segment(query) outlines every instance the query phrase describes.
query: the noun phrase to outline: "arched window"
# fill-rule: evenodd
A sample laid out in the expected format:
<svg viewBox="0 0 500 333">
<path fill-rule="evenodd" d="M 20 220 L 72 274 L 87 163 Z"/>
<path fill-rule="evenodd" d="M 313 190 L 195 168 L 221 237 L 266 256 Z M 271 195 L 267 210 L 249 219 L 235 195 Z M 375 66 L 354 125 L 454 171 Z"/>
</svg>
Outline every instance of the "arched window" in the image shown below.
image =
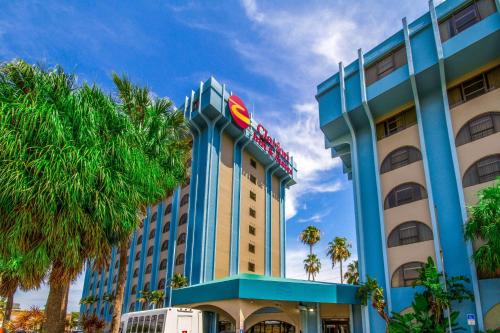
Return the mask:
<svg viewBox="0 0 500 333">
<path fill-rule="evenodd" d="M 169 231 L 170 229 L 170 221 L 169 221 L 164 225 L 163 229 L 163 233 L 165 233 Z"/>
<path fill-rule="evenodd" d="M 168 246 L 169 242 L 170 241 L 166 240 L 162 243 L 161 247 L 161 251 L 164 251 L 168 249 Z"/>
<path fill-rule="evenodd" d="M 180 206 L 182 206 L 186 205 L 189 201 L 189 194 L 185 194 L 182 198 L 180 204 Z"/>
<path fill-rule="evenodd" d="M 495 154 L 483 158 L 477 161 L 471 166 L 467 170 L 464 175 L 463 180 L 463 186 L 466 187 L 471 186 L 493 180 L 500 175 L 500 154 Z"/>
<path fill-rule="evenodd" d="M 134 271 L 133 276 L 134 278 L 138 276 L 139 270 L 139 268 L 136 268 Z"/>
<path fill-rule="evenodd" d="M 415 221 L 410 221 L 401 224 L 394 228 L 389 235 L 388 240 L 388 247 L 393 247 L 425 241 L 434 239 L 433 238 L 432 230 L 428 226 L 421 222 Z"/>
<path fill-rule="evenodd" d="M 459 131 L 456 137 L 456 146 L 458 146 L 477 140 L 495 133 L 500 131 L 500 112 L 489 112 L 480 115 L 468 121 Z"/>
<path fill-rule="evenodd" d="M 177 255 L 175 262 L 175 265 L 180 265 L 184 264 L 185 256 L 182 252 L 181 254 Z"/>
<path fill-rule="evenodd" d="M 91 283 L 89 287 L 89 290 L 92 290 L 93 288 L 93 283 Z"/>
<path fill-rule="evenodd" d="M 146 272 L 144 273 L 149 274 L 150 274 L 152 270 L 152 264 L 148 264 L 146 268 Z"/>
<path fill-rule="evenodd" d="M 100 281 L 98 281 L 96 285 L 96 289 L 99 289 L 100 285 Z"/>
<path fill-rule="evenodd" d="M 385 173 L 407 165 L 413 163 L 422 159 L 420 151 L 416 148 L 411 146 L 406 146 L 397 149 L 393 151 L 383 160 L 380 173 Z"/>
<path fill-rule="evenodd" d="M 416 183 L 405 183 L 400 185 L 399 185 L 390 191 L 385 200 L 384 209 L 387 209 L 410 203 L 422 199 L 427 198 L 427 193 L 425 189 L 420 185 Z"/>
<path fill-rule="evenodd" d="M 134 284 L 131 290 L 131 294 L 136 294 L 137 288 L 136 284 L 135 286 Z"/>
<path fill-rule="evenodd" d="M 170 204 L 166 207 L 164 215 L 170 214 L 172 209 L 172 204 Z"/>
<path fill-rule="evenodd" d="M 117 269 L 119 264 L 119 260 L 118 259 L 115 263 L 115 264 L 114 268 Z"/>
<path fill-rule="evenodd" d="M 140 245 L 142 242 L 142 235 L 140 235 L 137 240 L 137 245 Z"/>
<path fill-rule="evenodd" d="M 187 214 L 185 213 L 180 217 L 178 225 L 183 225 L 183 224 L 187 223 Z"/>
<path fill-rule="evenodd" d="M 152 215 L 151 220 L 150 222 L 152 223 L 156 222 L 157 218 L 157 212 L 156 212 Z"/>
<path fill-rule="evenodd" d="M 143 290 L 148 291 L 150 291 L 150 282 L 146 282 L 144 286 Z"/>
<path fill-rule="evenodd" d="M 155 235 L 155 229 L 152 229 L 150 233 L 149 234 L 149 239 L 153 239 Z"/>
<path fill-rule="evenodd" d="M 161 290 L 165 288 L 166 281 L 163 277 L 158 283 L 158 290 Z"/>
<path fill-rule="evenodd" d="M 425 265 L 421 262 L 412 262 L 401 265 L 395 272 L 392 277 L 391 286 L 395 288 L 400 287 L 405 287 L 412 286 L 414 282 L 418 279 L 419 275 L 419 270 Z"/>
<path fill-rule="evenodd" d="M 178 237 L 177 241 L 177 245 L 184 244 L 186 240 L 186 233 L 181 233 Z"/>
<path fill-rule="evenodd" d="M 108 279 L 106 279 L 104 283 L 104 286 L 107 286 L 108 284 Z"/>
<path fill-rule="evenodd" d="M 160 270 L 165 270 L 167 266 L 167 259 L 163 259 L 160 264 Z"/>
<path fill-rule="evenodd" d="M 153 255 L 154 247 L 152 246 L 150 247 L 149 248 L 147 254 L 148 258 L 149 257 Z"/>
<path fill-rule="evenodd" d="M 140 251 L 136 253 L 135 260 L 136 261 L 140 260 L 141 252 Z"/>
</svg>

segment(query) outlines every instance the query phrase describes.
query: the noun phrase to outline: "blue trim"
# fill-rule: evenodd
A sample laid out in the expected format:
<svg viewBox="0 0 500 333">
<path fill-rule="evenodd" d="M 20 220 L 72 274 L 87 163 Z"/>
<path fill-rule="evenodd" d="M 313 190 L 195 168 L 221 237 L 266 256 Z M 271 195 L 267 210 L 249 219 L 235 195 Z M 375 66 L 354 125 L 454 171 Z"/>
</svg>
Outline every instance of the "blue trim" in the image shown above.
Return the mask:
<svg viewBox="0 0 500 333">
<path fill-rule="evenodd" d="M 139 292 L 143 289 L 144 285 L 144 281 L 145 275 L 144 277 L 145 261 L 147 256 L 147 252 L 148 248 L 147 247 L 149 240 L 149 234 L 151 211 L 151 207 L 147 207 L 147 214 L 144 220 L 143 225 L 143 230 L 141 248 L 138 280 L 136 293 L 135 310 L 137 311 L 141 310 L 141 304 L 137 300 L 139 297 Z"/>
<path fill-rule="evenodd" d="M 171 221 L 169 235 L 168 259 L 167 260 L 168 265 L 167 272 L 167 282 L 165 288 L 165 295 L 169 295 L 165 298 L 166 306 L 171 306 L 172 302 L 172 288 L 169 286 L 174 273 L 175 267 L 175 261 L 177 241 L 177 234 L 178 220 L 180 201 L 180 194 L 181 190 L 179 186 L 175 191 L 173 196 L 172 203 Z"/>
<path fill-rule="evenodd" d="M 99 293 L 98 297 L 99 297 L 97 304 L 97 310 L 98 310 L 97 314 L 99 318 L 101 318 L 101 314 L 100 311 L 102 303 L 102 297 L 104 290 L 106 286 L 104 285 L 106 273 L 103 268 L 101 271 L 99 285 Z"/>
<path fill-rule="evenodd" d="M 84 298 L 88 296 L 90 281 L 92 274 L 93 273 L 89 262 L 86 262 L 85 266 L 86 266 L 85 276 L 84 281 L 84 285 L 82 294 L 81 298 Z M 84 314 L 86 310 L 87 305 L 81 304 L 80 307 L 80 314 Z"/>
<path fill-rule="evenodd" d="M 129 251 L 129 256 L 128 261 L 126 284 L 124 292 L 124 299 L 122 307 L 122 313 L 126 313 L 129 312 L 129 306 L 131 286 L 132 276 L 133 272 L 132 271 L 135 260 L 134 256 L 136 247 L 137 235 L 138 231 L 135 231 L 132 238 L 131 239 L 131 243 Z M 122 264 L 120 261 L 120 265 Z"/>
<path fill-rule="evenodd" d="M 94 271 L 93 274 L 93 281 L 92 296 L 96 296 L 96 286 L 98 278 L 98 273 Z M 91 304 L 90 309 L 90 313 L 93 313 L 95 305 L 96 304 Z M 93 264 L 92 265 L 93 267 Z"/>
<path fill-rule="evenodd" d="M 164 203 L 162 202 L 157 205 L 157 219 L 155 227 L 156 232 L 155 233 L 155 237 L 153 246 L 154 246 L 152 262 L 152 270 L 150 282 L 152 290 L 157 290 L 158 280 L 158 276 L 159 260 L 161 252 L 161 238 L 163 233 L 162 230 L 162 225 L 164 217 Z"/>
<path fill-rule="evenodd" d="M 285 207 L 285 180 L 281 180 L 280 183 L 280 228 L 281 238 L 280 261 L 280 276 L 285 279 L 286 275 L 286 230 Z"/>
<path fill-rule="evenodd" d="M 108 273 L 108 279 L 107 294 L 111 293 L 113 284 L 114 260 L 115 262 L 117 248 L 113 247 L 112 251 L 111 260 Z M 105 320 L 108 321 L 111 319 L 111 315 L 109 314 L 110 302 L 106 302 L 105 306 L 104 315 Z"/>
<path fill-rule="evenodd" d="M 265 168 L 266 186 L 265 213 L 265 271 L 265 275 L 272 276 L 272 177 L 277 168 L 273 168 L 276 164 L 274 161 Z"/>
<path fill-rule="evenodd" d="M 390 284 L 387 254 L 385 230 L 385 222 L 383 210 L 383 204 L 381 187 L 380 182 L 380 178 L 376 132 L 374 120 L 368 102 L 366 92 L 366 85 L 364 67 L 364 56 L 362 51 L 360 48 L 358 51 L 360 82 L 360 89 L 361 101 L 365 114 L 368 119 L 370 128 L 374 165 L 374 172 L 376 185 L 377 199 L 378 205 L 377 207 L 379 219 L 381 243 L 385 281 L 385 288 L 387 302 L 388 312 L 392 313 L 392 299 L 390 289 Z"/>
</svg>

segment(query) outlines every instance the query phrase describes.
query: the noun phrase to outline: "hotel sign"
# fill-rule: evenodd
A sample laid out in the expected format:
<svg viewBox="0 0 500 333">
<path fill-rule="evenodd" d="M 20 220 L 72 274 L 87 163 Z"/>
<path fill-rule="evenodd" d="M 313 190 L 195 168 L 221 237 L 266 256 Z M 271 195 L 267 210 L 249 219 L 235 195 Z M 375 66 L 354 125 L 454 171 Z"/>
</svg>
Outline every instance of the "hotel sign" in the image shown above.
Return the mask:
<svg viewBox="0 0 500 333">
<path fill-rule="evenodd" d="M 284 150 L 276 139 L 269 135 L 268 131 L 262 124 L 258 124 L 256 128 L 250 127 L 253 132 L 252 138 L 270 157 L 274 159 L 277 164 L 281 166 L 289 175 L 293 176 L 293 169 L 291 165 L 289 152 Z M 246 107 L 243 102 L 238 96 L 233 95 L 229 97 L 228 103 L 231 115 L 237 126 L 244 130 L 250 126 L 251 124 L 250 116 Z"/>
</svg>

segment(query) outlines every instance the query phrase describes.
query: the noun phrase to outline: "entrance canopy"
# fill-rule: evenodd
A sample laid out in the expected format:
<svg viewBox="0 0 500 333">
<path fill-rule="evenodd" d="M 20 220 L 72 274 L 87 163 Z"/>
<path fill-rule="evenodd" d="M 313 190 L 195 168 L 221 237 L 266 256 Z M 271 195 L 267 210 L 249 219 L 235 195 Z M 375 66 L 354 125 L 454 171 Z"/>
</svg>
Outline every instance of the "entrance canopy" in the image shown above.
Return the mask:
<svg viewBox="0 0 500 333">
<path fill-rule="evenodd" d="M 289 279 L 277 278 L 252 274 L 241 274 L 223 279 L 173 290 L 172 299 L 172 305 L 207 302 L 230 299 L 244 299 L 263 300 L 286 301 L 325 303 L 348 304 L 358 304 L 361 302 L 355 297 L 359 286 Z"/>
</svg>

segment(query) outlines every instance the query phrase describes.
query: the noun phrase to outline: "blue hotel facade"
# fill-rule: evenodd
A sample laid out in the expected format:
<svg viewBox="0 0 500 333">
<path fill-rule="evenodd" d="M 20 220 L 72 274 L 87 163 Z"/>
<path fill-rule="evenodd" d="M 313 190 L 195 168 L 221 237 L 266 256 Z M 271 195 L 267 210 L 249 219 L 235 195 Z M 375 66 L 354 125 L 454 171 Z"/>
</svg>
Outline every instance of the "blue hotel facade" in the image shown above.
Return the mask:
<svg viewBox="0 0 500 333">
<path fill-rule="evenodd" d="M 355 296 L 356 286 L 285 279 L 285 245 L 286 239 L 284 203 L 286 189 L 295 184 L 296 167 L 292 159 L 284 150 L 279 164 L 276 157 L 279 145 L 263 125 L 251 120 L 251 125 L 245 129 L 240 128 L 232 117 L 228 101 L 232 93 L 212 78 L 203 83 L 185 99 L 182 109 L 190 124 L 193 136 L 192 160 L 189 184 L 178 188 L 173 195 L 147 209 L 147 216 L 130 240 L 124 301 L 122 313 L 146 309 L 148 305 L 138 302 L 140 290 L 165 290 L 164 306 L 184 306 L 204 310 L 205 333 L 220 332 L 263 332 L 269 330 L 283 332 L 333 332 L 337 329 L 361 333 L 361 307 Z M 81 306 L 81 313 L 94 313 L 109 322 L 113 311 L 111 302 L 106 302 L 106 295 L 115 293 L 117 274 L 120 262 L 115 248 L 109 266 L 101 271 L 95 270 L 90 263 L 86 269 L 83 297 L 97 296 L 97 303 Z M 173 290 L 168 285 L 175 272 L 185 275 L 189 281 L 189 287 Z"/>
<path fill-rule="evenodd" d="M 402 29 L 368 52 L 358 51 L 358 58 L 349 65 L 339 64 L 339 71 L 317 86 L 317 99 L 319 105 L 320 127 L 324 134 L 326 147 L 331 150 L 332 157 L 341 157 L 344 171 L 353 182 L 360 275 L 362 281 L 368 276 L 375 277 L 385 291 L 389 311 L 403 312 L 410 307 L 415 289 L 411 287 L 420 266 L 431 256 L 439 270 L 449 276 L 465 276 L 471 280 L 470 287 L 475 300 L 452 305 L 461 312 L 460 325 L 467 327 L 466 314 L 475 314 L 477 328 L 482 330 L 500 328 L 500 280 L 498 275 L 478 272 L 470 257 L 475 245 L 464 241 L 463 227 L 467 220 L 467 206 L 477 202 L 477 191 L 494 183 L 500 172 L 500 88 L 500 5 L 498 0 L 448 0 L 437 6 L 430 0 L 428 12 L 413 22 L 402 21 Z M 362 309 L 363 332 L 384 332 L 384 325 L 373 310 L 368 307 Z"/>
</svg>

